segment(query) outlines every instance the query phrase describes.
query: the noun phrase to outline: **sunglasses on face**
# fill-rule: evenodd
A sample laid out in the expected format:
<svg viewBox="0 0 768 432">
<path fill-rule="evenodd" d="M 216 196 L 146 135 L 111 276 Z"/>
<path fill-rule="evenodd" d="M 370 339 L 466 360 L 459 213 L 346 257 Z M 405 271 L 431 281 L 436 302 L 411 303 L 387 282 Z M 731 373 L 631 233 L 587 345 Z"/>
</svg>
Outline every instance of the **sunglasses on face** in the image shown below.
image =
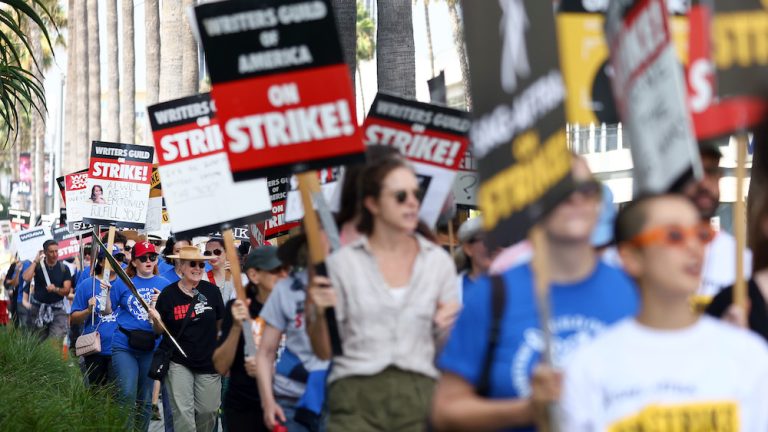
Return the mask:
<svg viewBox="0 0 768 432">
<path fill-rule="evenodd" d="M 189 261 L 188 264 L 191 268 L 193 268 L 197 267 L 201 269 L 204 269 L 205 267 L 205 262 L 201 261 L 198 262 L 194 261 Z"/>
<path fill-rule="evenodd" d="M 125 247 L 123 248 L 125 252 L 131 252 L 132 248 L 131 246 L 125 245 L 127 246 L 123 246 Z"/>
<path fill-rule="evenodd" d="M 713 228 L 707 223 L 703 223 L 692 226 L 686 227 L 673 225 L 660 227 L 649 230 L 639 234 L 632 239 L 630 243 L 638 247 L 642 247 L 652 245 L 677 246 L 683 246 L 691 239 L 695 239 L 705 245 L 712 241 L 716 234 Z"/>
<path fill-rule="evenodd" d="M 223 251 L 220 249 L 214 249 L 211 251 L 206 250 L 204 253 L 204 256 L 210 256 L 214 255 L 215 256 L 219 256 L 221 255 Z"/>
<path fill-rule="evenodd" d="M 112 256 L 118 261 L 123 261 L 125 258 L 125 254 L 121 253 L 118 253 Z"/>
<path fill-rule="evenodd" d="M 574 188 L 572 194 L 579 194 L 587 198 L 594 198 L 599 196 L 602 192 L 602 187 L 599 181 L 593 180 L 586 180 L 584 181 L 576 181 L 574 184 Z"/>
<path fill-rule="evenodd" d="M 423 192 L 419 189 L 415 189 L 410 191 L 408 190 L 399 190 L 394 192 L 393 195 L 395 199 L 398 204 L 404 204 L 408 198 L 409 194 L 413 196 L 420 204 L 423 198 Z"/>
<path fill-rule="evenodd" d="M 157 259 L 158 255 L 154 254 L 147 254 L 137 258 L 140 262 L 145 263 L 148 261 L 153 262 L 155 262 Z"/>
</svg>

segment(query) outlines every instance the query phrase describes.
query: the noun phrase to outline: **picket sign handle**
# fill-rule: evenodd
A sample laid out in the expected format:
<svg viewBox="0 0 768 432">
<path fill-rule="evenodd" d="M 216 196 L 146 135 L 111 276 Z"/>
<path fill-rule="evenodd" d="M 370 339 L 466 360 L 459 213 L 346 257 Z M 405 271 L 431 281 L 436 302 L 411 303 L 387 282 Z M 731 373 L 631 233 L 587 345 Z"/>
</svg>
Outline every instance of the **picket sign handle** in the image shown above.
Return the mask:
<svg viewBox="0 0 768 432">
<path fill-rule="evenodd" d="M 454 249 L 455 249 L 454 244 L 454 231 L 453 220 L 449 220 L 448 225 L 449 247 L 451 256 L 453 257 L 455 252 Z"/>
<path fill-rule="evenodd" d="M 537 225 L 532 228 L 529 234 L 529 239 L 533 248 L 532 266 L 534 282 L 534 290 L 538 315 L 543 336 L 544 348 L 542 354 L 542 362 L 545 366 L 553 367 L 552 333 L 550 326 L 551 311 L 550 294 L 550 275 L 548 259 L 548 242 L 542 227 Z M 539 430 L 551 432 L 559 432 L 559 427 L 556 402 L 547 406 L 547 415 L 546 424 L 539 425 Z"/>
<path fill-rule="evenodd" d="M 225 228 L 222 231 L 226 255 L 230 265 L 230 270 L 232 275 L 235 288 L 236 298 L 246 303 L 246 294 L 242 282 L 239 261 L 235 247 L 233 233 L 231 228 Z M 250 357 L 256 355 L 256 345 L 253 336 L 251 319 L 248 317 L 242 321 L 242 327 L 244 342 L 244 357 Z M 226 313 L 232 313 L 227 310 Z"/>
<path fill-rule="evenodd" d="M 114 246 L 114 241 L 116 230 L 116 226 L 109 226 L 108 237 L 107 249 L 105 250 L 105 254 L 111 254 Z M 104 265 L 102 281 L 108 282 L 110 277 L 111 271 L 111 266 L 109 262 L 110 261 L 106 261 Z"/>
<path fill-rule="evenodd" d="M 744 180 L 746 176 L 746 155 L 748 136 L 746 132 L 737 134 L 736 197 L 733 208 L 733 225 L 736 244 L 736 270 L 733 294 L 733 303 L 746 311 L 747 305 L 747 288 L 744 271 L 744 253 L 746 246 L 746 212 L 744 199 Z"/>
<path fill-rule="evenodd" d="M 318 217 L 314 210 L 312 198 L 313 193 L 321 191 L 315 170 L 297 174 L 297 176 L 304 212 L 304 217 L 303 222 L 308 245 L 310 262 L 309 269 L 309 281 L 314 274 L 327 276 L 324 263 L 325 257 L 325 251 L 320 236 Z M 332 351 L 334 355 L 341 355 L 343 351 L 335 313 L 335 309 L 333 307 L 325 309 L 325 315 Z"/>
</svg>

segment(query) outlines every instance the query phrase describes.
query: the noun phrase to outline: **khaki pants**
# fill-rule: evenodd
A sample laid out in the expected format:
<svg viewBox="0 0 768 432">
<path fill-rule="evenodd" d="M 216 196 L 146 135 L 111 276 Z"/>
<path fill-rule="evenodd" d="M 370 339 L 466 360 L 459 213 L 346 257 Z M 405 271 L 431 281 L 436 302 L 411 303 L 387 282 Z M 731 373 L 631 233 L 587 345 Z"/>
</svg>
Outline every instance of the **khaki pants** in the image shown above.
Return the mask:
<svg viewBox="0 0 768 432">
<path fill-rule="evenodd" d="M 420 374 L 404 371 L 394 368 L 389 368 L 373 376 L 356 376 L 339 379 L 330 385 L 328 395 L 328 407 L 330 416 L 327 430 L 335 432 L 423 432 L 435 383 L 433 379 Z"/>
<path fill-rule="evenodd" d="M 203 374 L 195 373 L 180 364 L 171 362 L 165 382 L 168 387 L 168 391 L 171 403 L 174 431 L 179 432 L 208 432 L 212 431 L 216 423 L 217 412 L 220 406 L 221 392 L 221 377 L 217 374 Z"/>
</svg>

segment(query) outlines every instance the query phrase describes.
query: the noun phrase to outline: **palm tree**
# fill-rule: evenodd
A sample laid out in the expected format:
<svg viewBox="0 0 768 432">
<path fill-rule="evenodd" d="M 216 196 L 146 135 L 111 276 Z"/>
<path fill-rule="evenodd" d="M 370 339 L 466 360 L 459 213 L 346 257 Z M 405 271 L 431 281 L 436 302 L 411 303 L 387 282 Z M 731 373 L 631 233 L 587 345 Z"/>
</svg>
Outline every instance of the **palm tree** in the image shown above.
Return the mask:
<svg viewBox="0 0 768 432">
<path fill-rule="evenodd" d="M 87 166 L 88 156 L 88 149 L 90 148 L 89 135 L 89 121 L 90 117 L 89 112 L 89 73 L 88 50 L 88 25 L 86 5 L 84 1 L 80 0 L 75 0 L 75 13 L 74 20 L 76 21 L 75 28 L 77 32 L 76 38 L 77 88 L 77 113 L 76 117 L 77 121 L 77 135 L 75 143 L 77 160 L 76 165 L 76 169 Z"/>
<path fill-rule="evenodd" d="M 146 54 L 146 105 L 148 106 L 158 102 L 160 75 L 160 52 L 161 46 L 159 12 L 159 5 L 158 0 L 146 0 L 144 5 L 145 13 L 145 34 L 146 40 L 145 44 Z"/>
<path fill-rule="evenodd" d="M 464 91 L 466 109 L 471 112 L 472 102 L 469 83 L 470 78 L 469 69 L 464 38 L 463 24 L 461 18 L 458 8 L 458 4 L 459 0 L 446 0 L 451 20 L 455 48 L 457 52 L 460 64 L 462 75 L 462 83 Z"/>
<path fill-rule="evenodd" d="M 434 54 L 432 38 L 430 18 L 429 9 L 429 0 L 423 0 L 423 4 L 425 17 L 425 24 L 427 36 L 428 48 L 428 53 L 430 64 L 431 77 L 435 77 L 436 75 Z"/>
<path fill-rule="evenodd" d="M 368 12 L 363 3 L 358 1 L 356 15 L 356 62 L 372 60 L 376 51 L 375 32 L 375 23 Z M 361 71 L 357 66 L 358 79 L 360 87 L 361 104 L 364 111 L 366 106 L 364 96 L 363 79 Z"/>
<path fill-rule="evenodd" d="M 119 109 L 121 96 L 119 92 L 118 47 L 118 43 L 117 39 L 118 33 L 117 6 L 117 0 L 106 0 L 106 33 L 107 53 L 106 66 L 107 70 L 106 79 L 106 112 L 104 124 L 104 138 L 106 141 L 115 142 L 119 140 Z"/>
<path fill-rule="evenodd" d="M 182 71 L 181 80 L 182 87 L 180 96 L 190 96 L 198 93 L 199 87 L 199 79 L 198 46 L 190 27 L 189 20 L 182 17 L 181 37 L 182 53 Z M 195 0 L 184 0 L 182 10 L 184 13 L 190 7 L 194 6 Z"/>
<path fill-rule="evenodd" d="M 101 88 L 99 27 L 98 16 L 98 0 L 87 0 L 88 43 L 87 48 L 89 67 L 89 90 L 88 94 L 89 104 L 89 125 L 88 134 L 86 145 L 90 148 L 91 141 L 100 140 L 101 136 Z"/>
<path fill-rule="evenodd" d="M 66 134 L 64 138 L 64 149 L 62 169 L 66 173 L 70 173 L 77 170 L 76 163 L 76 158 L 77 126 L 78 122 L 76 113 L 78 109 L 77 94 L 77 36 L 75 13 L 75 0 L 68 0 L 67 15 L 68 15 L 67 48 L 66 90 L 65 99 L 65 114 Z"/>
<path fill-rule="evenodd" d="M 159 101 L 164 101 L 176 98 L 180 96 L 182 89 L 182 68 L 183 62 L 182 39 L 179 35 L 179 31 L 182 27 L 182 5 L 181 0 L 163 0 L 162 5 L 162 11 L 160 24 L 161 56 Z"/>
<path fill-rule="evenodd" d="M 33 111 L 31 114 L 30 141 L 32 144 L 32 164 L 33 168 L 37 174 L 33 176 L 31 209 L 35 214 L 39 215 L 43 214 L 45 201 L 44 181 L 45 153 L 44 148 L 45 118 L 40 111 Z M 30 25 L 29 29 L 32 51 L 31 53 L 33 58 L 38 60 L 38 64 L 34 69 L 35 78 L 39 81 L 43 83 L 42 60 L 43 56 L 42 43 L 39 26 Z M 35 103 L 39 104 L 41 100 L 36 100 Z"/>
<path fill-rule="evenodd" d="M 135 60 L 134 37 L 134 21 L 133 0 L 121 0 L 122 30 L 122 76 L 120 80 L 120 142 L 127 143 L 133 143 L 135 139 Z"/>
<path fill-rule="evenodd" d="M 355 86 L 356 56 L 356 26 L 358 10 L 357 2 L 349 0 L 333 0 L 332 4 L 334 9 L 335 16 L 343 54 L 350 71 L 350 78 L 352 82 L 353 90 Z"/>
<path fill-rule="evenodd" d="M 412 19 L 412 0 L 389 0 L 377 2 L 377 68 L 378 90 L 409 99 L 415 99 L 415 54 Z"/>
</svg>

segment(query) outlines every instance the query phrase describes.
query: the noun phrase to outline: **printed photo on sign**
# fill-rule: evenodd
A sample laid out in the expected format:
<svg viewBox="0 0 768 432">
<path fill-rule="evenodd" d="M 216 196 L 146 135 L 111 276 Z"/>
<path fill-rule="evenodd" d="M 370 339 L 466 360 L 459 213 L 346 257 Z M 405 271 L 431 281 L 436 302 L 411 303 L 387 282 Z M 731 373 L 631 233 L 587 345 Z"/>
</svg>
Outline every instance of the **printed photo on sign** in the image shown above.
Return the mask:
<svg viewBox="0 0 768 432">
<path fill-rule="evenodd" d="M 211 96 L 215 101 L 234 181 L 240 181 L 266 176 L 286 175 L 363 160 L 364 150 L 354 116 L 354 93 L 348 67 L 344 61 L 330 0 L 264 0 L 257 2 L 245 0 L 231 0 L 203 4 L 194 8 L 212 84 Z M 254 17 L 245 21 L 241 17 Z"/>
<path fill-rule="evenodd" d="M 272 209 L 266 179 L 262 178 L 234 183 L 223 142 L 223 137 L 217 118 L 217 108 L 207 93 L 149 106 L 148 112 L 159 163 L 158 170 L 166 205 L 174 233 L 203 234 L 218 229 L 223 225 L 241 225 L 247 222 L 260 221 L 268 218 Z"/>
<path fill-rule="evenodd" d="M 464 0 L 462 6 L 470 70 L 473 105 L 473 120 L 470 137 L 480 176 L 477 201 L 483 213 L 484 229 L 490 232 L 486 239 L 491 247 L 505 247 L 525 238 L 530 228 L 569 194 L 573 186 L 570 173 L 572 156 L 567 147 L 565 129 L 565 88 L 560 70 L 556 40 L 550 36 L 556 33 L 551 2 L 504 0 L 496 2 L 480 2 Z"/>
<path fill-rule="evenodd" d="M 146 222 L 154 151 L 152 147 L 129 144 L 113 143 L 94 141 L 91 148 L 90 165 L 86 185 L 88 197 L 83 216 L 83 221 L 90 224 L 109 225 L 132 229 L 143 229 Z"/>
<path fill-rule="evenodd" d="M 429 226 L 434 227 L 446 201 L 452 191 L 455 177 L 469 145 L 467 135 L 472 125 L 467 112 L 409 100 L 382 93 L 378 93 L 363 126 L 366 145 L 382 145 L 394 147 L 412 164 L 421 182 L 423 198 L 419 217 Z"/>
</svg>

